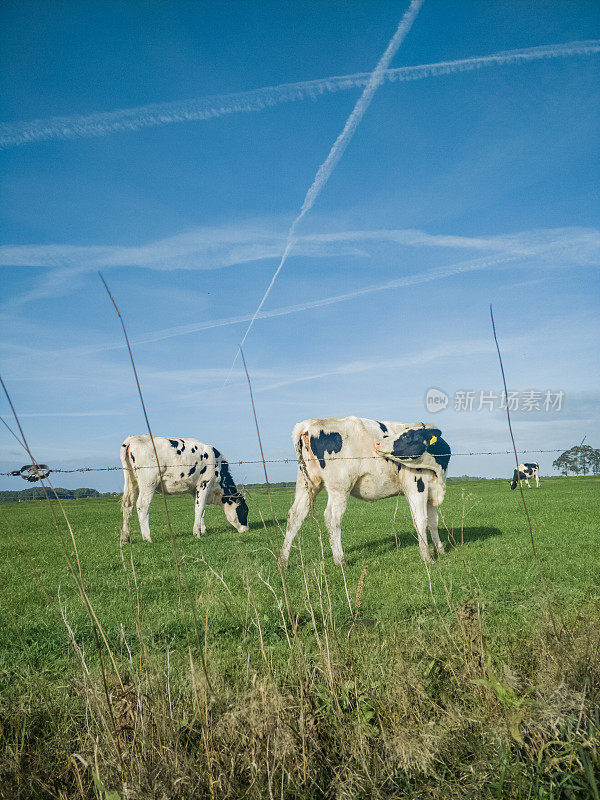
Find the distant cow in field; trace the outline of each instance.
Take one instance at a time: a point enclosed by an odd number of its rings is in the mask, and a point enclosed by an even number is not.
[[[450,447],[441,437],[441,431],[426,423],[405,424],[394,422],[379,422],[359,417],[309,419],[295,425],[292,435],[298,459],[298,470],[295,499],[289,513],[285,538],[279,560],[282,565],[287,563],[293,541],[302,523],[313,506],[316,496],[324,487],[327,491],[328,500],[324,516],[335,563],[342,564],[344,559],[341,541],[341,523],[350,495],[370,502],[402,494],[406,496],[417,534],[421,559],[431,561],[426,530],[428,526],[438,553],[444,553],[444,548],[438,534],[438,507],[444,499],[447,467],[450,459]]]
[[[159,469],[150,435],[133,435],[123,441],[120,454],[124,473],[124,488],[122,502],[123,516],[122,543],[130,540],[129,520],[135,503],[143,540],[151,543],[149,523],[149,507],[155,491],[167,494],[191,493],[195,499],[195,515],[193,534],[197,537],[206,532],[204,513],[206,504],[222,506],[229,522],[240,532],[247,531],[248,506],[232,479],[226,458],[215,448],[190,438],[153,437],[160,465]]]
[[[536,486],[538,489],[540,484],[539,479],[539,464],[533,462],[520,464],[514,471],[512,480],[510,483],[511,490],[514,490],[520,482],[525,482],[530,489],[531,487],[529,481],[530,478],[535,478],[536,482]]]

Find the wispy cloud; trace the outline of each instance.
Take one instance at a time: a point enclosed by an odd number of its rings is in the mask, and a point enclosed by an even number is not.
[[[547,232],[545,236],[539,236],[537,231],[529,238],[524,234],[509,237],[511,245],[506,245],[503,237],[492,237],[501,253],[450,264],[388,281],[369,285],[347,292],[291,305],[284,306],[260,312],[256,319],[269,319],[321,308],[376,293],[418,285],[459,275],[497,268],[499,269],[523,262],[534,265],[537,259],[540,265],[546,269],[550,266],[587,266],[591,264],[600,264],[600,234],[596,234],[596,247],[590,249],[590,241],[594,241],[594,236],[580,235],[577,231],[568,233],[565,229],[560,236],[557,231]],[[160,329],[133,338],[133,345],[143,345],[213,329],[246,323],[252,319],[253,314],[242,314]],[[99,352],[121,349],[125,346],[121,342],[56,351],[44,355],[89,355]],[[431,244],[436,237],[424,237]],[[441,237],[445,240],[462,237]],[[579,250],[582,241],[586,244]],[[488,240],[483,240],[488,247]]]
[[[0,125],[0,149],[46,140],[106,136],[119,131],[131,131],[189,121],[199,121],[241,113],[259,111],[284,103],[308,99],[315,100],[324,95],[364,87],[368,84],[370,72],[344,75],[265,87],[250,91],[164,103],[160,103],[86,115],[55,117]],[[390,82],[405,82],[505,65],[568,57],[593,55],[600,52],[600,40],[586,40],[499,52],[484,56],[390,69],[385,70],[384,79]]]
[[[58,418],[92,417],[105,416],[121,416],[130,412],[126,409],[122,409],[120,410],[104,410],[77,412],[73,411],[74,412],[47,412],[25,413],[20,413],[19,416],[23,418],[43,418],[47,417]]]
[[[470,340],[447,342],[437,347],[424,349],[399,358],[379,360],[353,361],[342,364],[334,369],[320,372],[294,376],[256,389],[257,392],[270,391],[294,384],[317,380],[328,377],[351,375],[372,371],[390,369],[407,368],[413,366],[421,366],[441,358],[460,357],[494,352],[494,344],[487,339],[483,340]],[[518,341],[517,337],[503,340],[503,346],[506,351],[512,348]]]
[[[114,245],[81,247],[62,245],[8,245],[0,247],[0,267],[53,267],[52,271],[37,280],[34,288],[16,300],[11,298],[11,305],[63,295],[77,285],[78,278],[88,272],[115,267],[147,268],[155,270],[196,269],[216,269],[273,258],[281,254],[286,236],[272,224],[245,224],[197,229],[135,247]],[[378,258],[385,246],[475,251],[510,255],[523,258],[545,258],[548,265],[569,264],[576,266],[600,264],[600,230],[573,227],[524,231],[508,235],[472,237],[433,234],[420,230],[386,229],[329,231],[296,236],[292,255],[315,258],[354,257]],[[245,317],[235,318],[236,322],[250,321]]]

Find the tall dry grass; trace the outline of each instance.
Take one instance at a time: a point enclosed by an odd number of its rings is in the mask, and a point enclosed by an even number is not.
[[[0,798],[341,798],[597,798],[600,761],[600,626],[583,619],[557,641],[551,621],[507,664],[487,642],[485,616],[475,596],[435,617],[400,628],[372,626],[360,616],[360,598],[368,589],[368,569],[364,569],[356,588],[352,612],[346,623],[334,622],[324,559],[314,568],[302,565],[305,593],[301,606],[291,605],[283,571],[268,585],[279,611],[283,648],[270,645],[253,594],[253,583],[265,578],[249,575],[245,599],[234,596],[218,573],[213,578],[224,586],[229,609],[241,626],[239,655],[232,659],[231,643],[210,635],[210,615],[218,594],[208,591],[198,599],[204,610],[204,636],[199,649],[151,651],[144,645],[142,617],[130,641],[123,631],[118,673],[107,672],[111,703],[106,703],[102,679],[70,631],[69,638],[81,671],[73,686],[38,680],[29,697],[5,697],[0,708],[3,757],[0,767]],[[132,585],[132,612],[137,613]]]

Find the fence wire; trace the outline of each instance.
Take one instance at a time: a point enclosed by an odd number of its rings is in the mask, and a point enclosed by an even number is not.
[[[61,473],[65,474],[120,471],[123,469],[122,465],[106,466],[86,466],[49,469],[45,464],[38,466],[48,469],[49,473]],[[297,464],[296,456],[283,458],[271,459],[239,460],[225,460],[231,466],[273,464]],[[458,457],[501,455],[513,455],[512,449],[502,451],[476,451],[456,452],[436,455],[449,455],[453,458]],[[520,455],[552,453],[562,453],[566,448],[521,450]],[[385,455],[345,457],[335,455],[334,460],[361,460],[385,458]],[[178,463],[170,465],[160,463],[161,468],[168,469],[190,468],[198,464],[198,459],[194,463],[186,464]],[[0,476],[24,477],[22,473],[23,468],[7,472],[0,472]],[[134,465],[134,469],[156,468],[156,463],[147,465]]]

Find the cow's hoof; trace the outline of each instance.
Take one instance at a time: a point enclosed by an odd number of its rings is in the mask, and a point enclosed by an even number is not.
[[[437,546],[437,551],[438,555],[442,555],[445,554],[445,549],[443,544],[438,547]]]
[[[152,539],[150,538],[143,537],[143,541],[148,543],[152,543]]]
[[[245,533],[250,531],[249,526],[243,526],[239,528],[239,532],[241,533]]]
[[[283,569],[287,567],[288,563],[288,559],[281,555],[280,554],[277,560],[277,564],[278,568]]]
[[[346,564],[344,557],[340,558],[337,558],[339,559],[334,558],[334,564],[341,567],[345,566],[345,562]]]
[[[120,539],[120,543],[121,545],[126,544],[130,542],[130,535],[126,533],[121,533]]]

